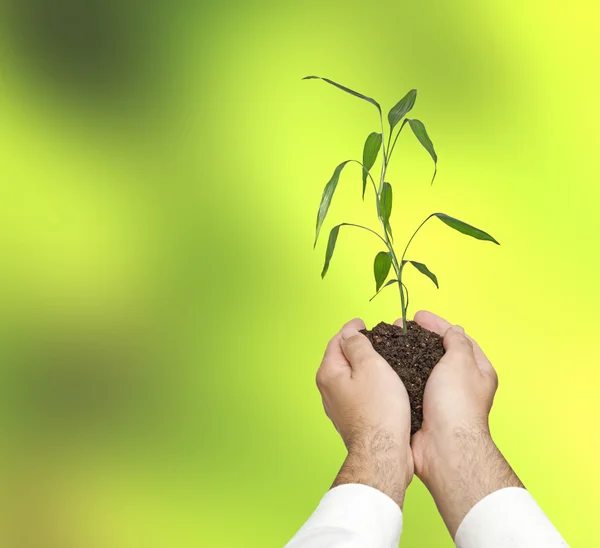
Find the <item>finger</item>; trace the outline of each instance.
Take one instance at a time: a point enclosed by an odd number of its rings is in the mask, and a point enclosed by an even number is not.
[[[452,325],[451,323],[437,315],[428,311],[420,310],[415,314],[414,319],[418,325],[443,337],[447,331]]]
[[[463,328],[459,326],[451,326],[446,332],[443,339],[444,348],[446,352],[443,359],[446,363],[449,362],[455,365],[461,364],[476,366],[473,350],[473,344],[466,335]]]
[[[342,350],[341,345],[342,329],[354,329],[357,330],[365,327],[364,322],[360,318],[355,318],[345,324],[341,330],[330,340],[327,346],[317,374],[317,385],[322,384],[329,379],[336,377],[340,374],[350,376],[351,372],[351,367]]]
[[[402,328],[404,324],[404,322],[402,318],[398,318],[394,323],[393,325],[394,325],[398,326]]]
[[[453,326],[447,332],[444,338],[444,346],[447,352],[442,359],[455,365],[463,365],[468,367],[472,367],[476,370],[485,378],[491,382],[495,390],[498,385],[498,377],[492,365],[472,339],[465,334],[461,326]]]
[[[422,310],[415,313],[415,322],[426,329],[434,332],[443,337],[452,324],[446,320],[435,314],[427,311]],[[477,364],[482,371],[486,373],[491,373],[494,371],[492,366],[482,349],[474,339],[467,334],[467,338],[473,343],[473,351]]]
[[[382,360],[381,356],[375,351],[371,343],[367,337],[354,328],[348,326],[343,329],[341,333],[341,348],[345,357],[349,363],[352,371],[359,371],[368,366],[376,363]]]
[[[470,339],[473,343],[473,349],[476,362],[479,369],[482,374],[493,381],[497,387],[498,381],[497,374],[492,364],[476,342],[472,339]]]
[[[347,328],[353,328],[357,330],[364,329],[365,325],[362,319],[358,318],[354,318],[345,324],[339,332],[331,339],[326,348],[323,360],[331,360],[347,364],[347,361],[341,349],[340,343],[342,331]]]

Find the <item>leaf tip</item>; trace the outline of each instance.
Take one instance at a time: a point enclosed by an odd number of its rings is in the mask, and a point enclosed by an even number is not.
[[[431,181],[431,186],[432,186],[435,180],[437,173],[437,162],[436,165],[434,169],[434,173]]]

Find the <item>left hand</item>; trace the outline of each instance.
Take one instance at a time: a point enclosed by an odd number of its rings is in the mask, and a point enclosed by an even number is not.
[[[356,319],[347,323],[343,328],[329,343],[317,375],[317,384],[322,396],[326,413],[340,434],[348,450],[348,457],[334,485],[345,483],[365,483],[387,494],[401,506],[404,498],[404,493],[413,476],[414,467],[410,445],[410,407],[407,392],[401,380],[389,365],[373,348],[369,340],[357,330],[365,328],[363,321]]]

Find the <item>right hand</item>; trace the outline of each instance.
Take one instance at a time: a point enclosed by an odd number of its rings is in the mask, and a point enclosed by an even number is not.
[[[434,368],[425,388],[423,406],[423,427],[413,436],[411,441],[416,475],[423,481],[433,495],[452,536],[465,515],[476,502],[488,494],[503,487],[522,485],[492,440],[489,428],[488,419],[498,385],[497,373],[477,343],[460,328],[429,312],[421,311],[415,315],[415,321],[421,326],[442,336],[446,353]]]

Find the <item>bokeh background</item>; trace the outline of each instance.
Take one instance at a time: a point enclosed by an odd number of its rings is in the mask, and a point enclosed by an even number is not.
[[[328,277],[320,281],[325,239],[312,251],[315,212],[324,186],[338,162],[360,157],[365,136],[379,127],[373,107],[303,75],[322,74],[376,98],[388,109],[413,86],[420,92],[413,114],[425,122],[440,157],[438,178],[431,188],[432,161],[408,131],[401,137],[389,179],[396,191],[392,221],[397,241],[403,241],[429,212],[444,211],[491,232],[502,246],[467,239],[434,220],[414,243],[412,258],[427,263],[441,281],[439,290],[415,271],[407,273],[412,312],[425,307],[465,326],[492,358],[501,380],[492,420],[496,440],[521,477],[572,546],[600,546],[600,532],[593,526],[600,492],[598,423],[600,368],[598,358],[600,195],[597,170],[599,7],[590,0],[477,2],[320,1],[144,2],[137,0],[0,0],[0,308],[0,466],[0,545],[12,548],[39,546],[84,547],[282,547],[308,517],[333,479],[344,456],[343,446],[323,413],[313,379],[326,342],[344,322],[359,315],[370,325],[399,316],[398,292],[390,288],[373,302],[372,259],[380,247],[367,233],[342,231]],[[424,487],[415,478],[406,500],[403,548],[453,545]],[[342,220],[376,226],[371,195],[360,201],[360,171],[349,166],[343,175],[323,233]]]

